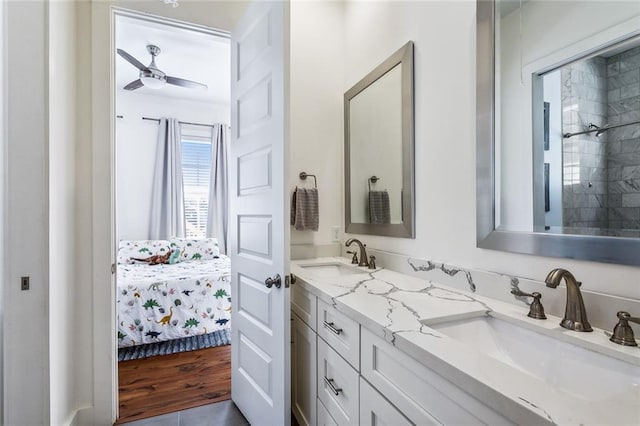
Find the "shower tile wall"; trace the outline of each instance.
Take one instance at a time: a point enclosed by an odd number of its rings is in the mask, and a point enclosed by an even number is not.
[[[606,149],[608,133],[596,137],[594,133],[570,137],[563,140],[563,226],[571,228],[606,228],[608,223],[607,200],[607,154]],[[562,68],[561,73],[562,89],[563,133],[584,131],[590,123],[599,126],[607,125],[607,64],[604,58],[596,57],[588,60],[580,61]]]
[[[613,129],[607,132],[608,140],[608,166],[609,170],[608,201],[608,224],[611,229],[640,229],[640,125],[637,124]],[[640,46],[611,57],[607,59],[608,112],[608,119],[610,124],[621,124],[640,120]]]

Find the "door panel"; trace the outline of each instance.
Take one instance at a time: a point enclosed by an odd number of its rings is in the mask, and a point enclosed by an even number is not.
[[[232,138],[230,146],[230,253],[232,268],[232,398],[251,424],[290,425],[290,334],[289,291],[283,283],[289,271],[288,198],[285,194],[287,169],[285,156],[288,151],[285,128],[286,116],[285,71],[287,67],[288,19],[286,2],[254,2],[248,8],[231,37],[232,64],[231,81]],[[282,285],[265,286],[265,280],[278,274],[282,279]]]

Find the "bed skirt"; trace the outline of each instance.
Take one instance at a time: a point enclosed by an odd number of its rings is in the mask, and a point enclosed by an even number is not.
[[[136,346],[124,347],[118,349],[118,361],[125,361],[150,357],[154,356],[165,355],[196,350],[203,349],[231,344],[231,335],[230,328],[225,328],[215,332],[171,340],[145,344]]]

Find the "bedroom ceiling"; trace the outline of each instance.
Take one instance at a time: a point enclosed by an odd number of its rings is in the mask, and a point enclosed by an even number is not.
[[[116,20],[116,47],[124,50],[146,65],[150,63],[151,57],[146,48],[149,43],[160,47],[161,53],[156,59],[157,67],[168,75],[202,83],[208,86],[207,90],[190,89],[169,85],[156,89],[142,87],[130,93],[135,93],[229,105],[230,101],[230,44],[228,39],[199,32],[181,29],[170,26],[119,15]],[[122,88],[131,81],[138,79],[140,71],[114,52],[116,77],[116,87],[119,92],[125,92]]]

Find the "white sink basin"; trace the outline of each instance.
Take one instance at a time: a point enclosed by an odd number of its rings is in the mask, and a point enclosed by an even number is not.
[[[445,335],[464,343],[485,354],[550,384],[555,388],[584,400],[593,401],[605,400],[614,397],[626,400],[640,401],[640,367],[594,352],[491,316],[483,316],[474,318],[431,325],[427,325]]]
[[[314,275],[321,278],[328,278],[363,273],[363,271],[354,267],[347,266],[341,263],[334,263],[312,264],[302,265],[298,265],[302,268],[308,271]]]

